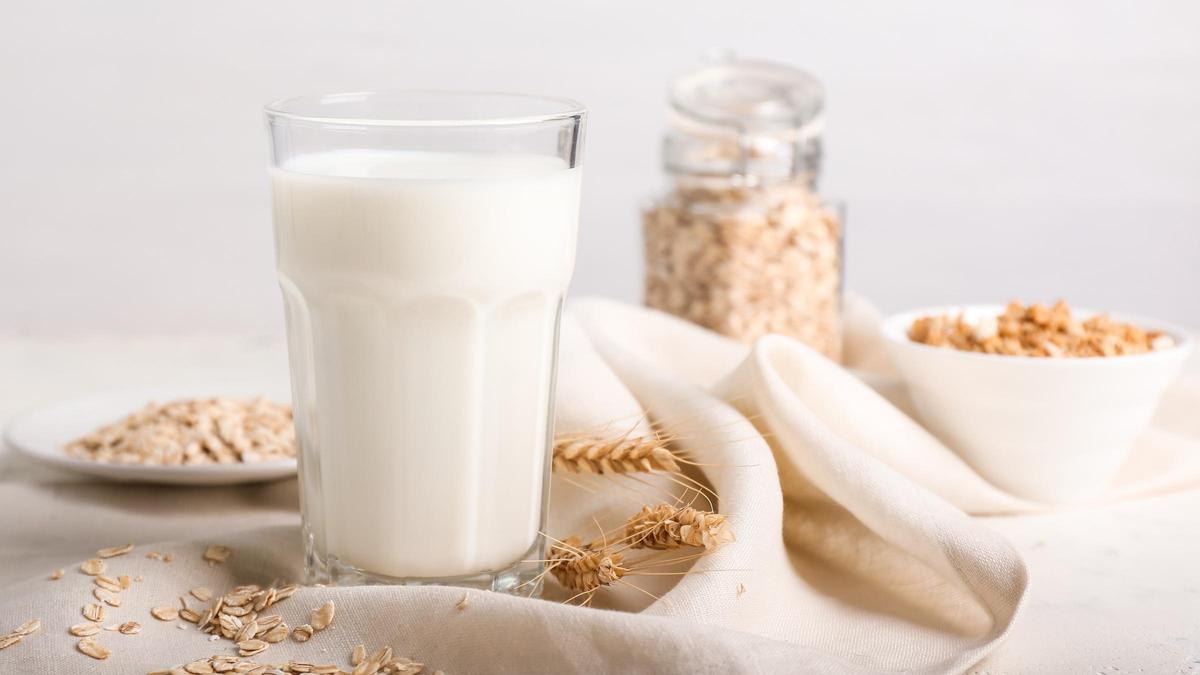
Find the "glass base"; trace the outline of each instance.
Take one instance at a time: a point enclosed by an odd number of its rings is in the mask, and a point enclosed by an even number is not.
[[[334,586],[389,585],[424,586],[429,585],[465,587],[531,597],[540,597],[543,589],[543,570],[544,544],[543,539],[540,535],[521,560],[506,568],[498,570],[490,570],[468,575],[427,578],[405,577],[394,577],[370,572],[341,561],[334,555],[323,556],[313,547],[311,539],[306,538],[305,574],[306,584]]]

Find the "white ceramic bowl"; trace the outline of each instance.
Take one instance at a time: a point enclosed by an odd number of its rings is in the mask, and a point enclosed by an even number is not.
[[[1003,313],[1001,304],[923,308],[894,315],[884,321],[883,332],[889,354],[906,382],[911,399],[926,427],[966,460],[989,481],[1015,495],[1040,502],[1061,503],[1085,501],[1102,493],[1128,456],[1139,434],[1146,428],[1164,391],[1178,374],[1190,350],[1192,343],[1183,329],[1157,321],[1111,312],[1112,319],[1167,333],[1176,341],[1174,347],[1140,355],[1086,358],[1041,358],[982,354],[915,343],[907,337],[907,329],[917,317],[961,313],[969,322]],[[1075,315],[1086,319],[1092,312],[1075,309]]]

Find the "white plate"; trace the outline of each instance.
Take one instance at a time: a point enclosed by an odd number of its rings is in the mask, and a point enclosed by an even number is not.
[[[36,460],[68,470],[115,481],[189,485],[228,485],[275,480],[294,476],[298,468],[294,459],[255,463],[167,466],[109,464],[78,459],[67,454],[63,446],[101,426],[113,423],[153,401],[162,402],[179,399],[212,396],[250,397],[256,394],[241,391],[201,392],[176,389],[132,389],[104,393],[61,403],[53,406],[29,412],[12,419],[5,430],[4,439],[9,446]]]

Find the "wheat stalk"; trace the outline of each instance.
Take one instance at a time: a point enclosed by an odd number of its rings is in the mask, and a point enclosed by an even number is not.
[[[553,466],[556,471],[581,474],[623,474],[659,471],[678,473],[680,469],[678,458],[666,445],[666,441],[660,437],[632,436],[625,435],[614,439],[604,439],[588,437],[568,437],[556,439],[553,450]]]
[[[623,556],[618,552],[614,552],[606,547],[594,548],[591,544],[583,545],[579,537],[571,537],[563,541],[553,544],[548,551],[549,572],[567,589],[582,593],[591,593],[602,587],[615,583],[629,570],[622,566]]]
[[[641,574],[657,575],[688,573],[644,571],[664,564],[673,564],[698,558],[733,540],[733,533],[724,516],[714,512],[691,508],[680,497],[675,504],[663,503],[653,507],[644,505],[617,530],[606,532],[597,524],[601,536],[587,543],[577,536],[553,541],[546,553],[546,567],[538,579],[550,574],[565,588],[575,593],[566,603],[582,598],[581,604],[588,605],[599,589],[619,584],[628,585],[655,598],[623,577]],[[668,480],[705,499],[711,510],[713,502],[706,493],[717,494],[700,481],[683,473],[680,465],[702,466],[669,449],[668,443],[677,437],[664,435],[656,428],[649,434],[635,434],[632,428],[619,436],[583,435],[558,436],[555,440],[552,455],[554,470],[561,474],[623,476],[627,480],[645,483],[637,474],[659,472],[668,474]],[[667,561],[654,562],[649,556],[627,562],[625,553],[633,549],[660,551],[686,546],[701,549],[698,553]]]
[[[654,507],[644,506],[640,512],[628,519],[624,528],[625,538],[630,548],[640,548],[664,550],[688,546],[698,547],[710,551],[735,539],[724,515],[696,509],[686,505],[682,507],[664,503]]]
[[[664,563],[652,563],[650,557],[626,563],[623,552],[633,549],[667,550],[688,546],[704,549],[699,553],[686,559],[693,559],[711,552],[722,545],[734,541],[734,536],[725,516],[687,506],[676,506],[664,503],[654,507],[644,506],[641,511],[628,519],[623,529],[624,537],[615,541],[606,533],[585,545],[577,535],[552,543],[547,552],[547,570],[563,587],[576,593],[568,602],[585,595],[585,605],[599,589],[619,583],[629,583],[622,578]],[[663,574],[667,573],[644,572],[648,574]]]

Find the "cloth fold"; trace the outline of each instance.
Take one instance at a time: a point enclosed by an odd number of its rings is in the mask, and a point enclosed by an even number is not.
[[[961,470],[972,477],[963,463],[873,391],[816,352],[792,340],[772,335],[748,350],[668,316],[607,301],[592,301],[575,304],[573,313],[604,360],[667,433],[703,442],[677,441],[679,447],[702,464],[718,467],[705,470],[737,528],[739,542],[697,562],[692,573],[647,611],[675,610],[674,598],[702,599],[710,623],[729,593],[721,593],[722,569],[755,569],[744,595],[731,600],[746,609],[724,626],[808,646],[856,664],[861,672],[958,672],[980,659],[1004,634],[1017,613],[1027,585],[1027,574],[1018,554],[998,536],[913,480],[920,472]],[[737,364],[714,384],[716,369],[696,368],[693,364]],[[996,491],[974,477],[980,488]],[[905,461],[923,464],[910,470]],[[700,382],[687,378],[698,371]]]
[[[389,646],[446,673],[684,672],[935,673],[964,671],[996,647],[1021,615],[1030,583],[1020,554],[976,515],[1037,512],[1043,508],[993,488],[915,421],[877,340],[877,316],[867,303],[847,297],[847,370],[794,341],[773,335],[748,348],[659,312],[599,299],[572,303],[563,325],[556,420],[560,434],[666,433],[689,461],[688,478],[709,485],[714,508],[728,516],[737,540],[695,561],[686,575],[629,577],[630,583],[598,593],[594,608],[558,604],[570,594],[549,582],[545,601],[469,591],[466,609],[456,607],[464,591],[446,588],[306,588],[278,608],[290,625],[302,623],[308,611],[331,597],[339,606],[333,628],[302,644],[286,640],[256,657],[261,663],[296,659],[347,665],[351,646]],[[218,592],[236,585],[299,578],[301,561],[294,481],[250,487],[193,489],[47,481],[38,484],[0,483],[0,512],[7,514],[0,560],[0,615],[8,630],[30,618],[41,618],[43,631],[0,653],[0,672],[40,673],[143,672],[229,651],[230,643],[153,620],[147,611],[201,584]],[[1186,381],[1175,387],[1107,499],[1126,499],[1200,483],[1200,428],[1190,414],[1200,402],[1200,389]],[[617,525],[649,499],[682,486],[669,475],[640,480],[555,475],[549,535],[585,534]],[[100,637],[115,653],[102,665],[77,652],[65,628],[81,621],[80,607],[90,600],[91,579],[76,570],[97,549],[131,540],[139,544],[132,554],[108,561],[117,574],[144,575],[109,617],[144,624],[137,637],[105,632]],[[210,542],[231,545],[236,553],[225,565],[209,566],[201,555]],[[151,550],[174,553],[171,565],[144,557]],[[60,582],[45,578],[57,566],[68,570]]]

